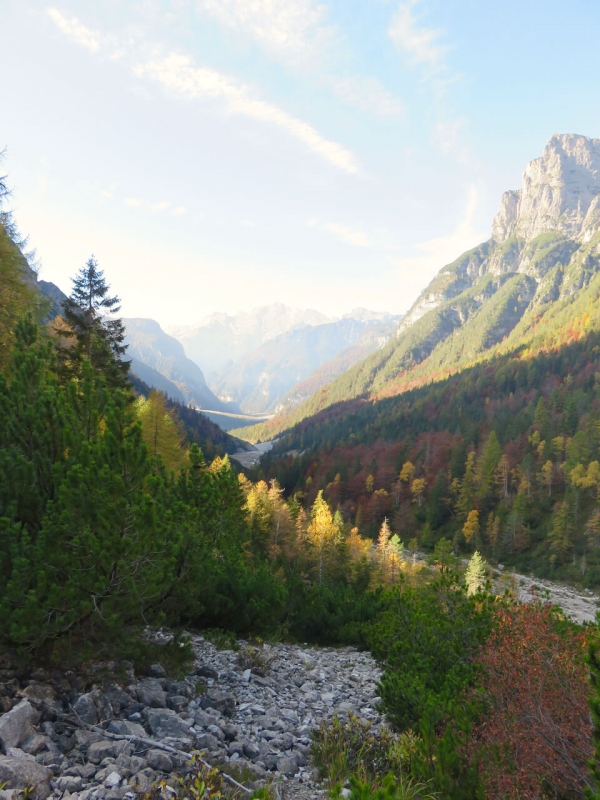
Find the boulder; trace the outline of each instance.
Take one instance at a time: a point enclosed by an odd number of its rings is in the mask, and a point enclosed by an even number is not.
[[[235,699],[233,695],[214,688],[209,688],[205,694],[201,697],[201,705],[203,709],[211,708],[219,711],[226,716],[231,716],[235,710]]]
[[[166,708],[167,693],[163,690],[161,683],[158,679],[149,678],[140,682],[137,687],[137,693],[139,702],[148,707],[162,709]]]
[[[11,747],[16,747],[28,737],[33,732],[32,727],[39,719],[39,714],[33,707],[28,700],[24,699],[13,708],[0,717],[0,743],[4,752]]]
[[[127,720],[112,720],[108,726],[108,732],[120,735],[135,736],[143,738],[147,738],[147,733],[141,724]]]
[[[169,709],[149,708],[147,711],[147,718],[148,724],[153,735],[158,738],[173,737],[178,739],[185,738],[189,735],[190,729],[190,722],[186,722],[173,711]]]
[[[35,787],[35,793],[40,800],[44,800],[50,795],[50,784],[53,774],[49,769],[29,758],[14,758],[6,756],[0,756],[0,783],[4,784],[4,789],[16,789],[21,791],[31,786]]]
[[[156,748],[148,751],[146,757],[149,768],[163,772],[172,772],[174,766],[173,761],[165,751]]]
[[[295,775],[298,769],[297,763],[295,758],[286,756],[282,756],[276,760],[276,768],[278,772],[285,775],[289,777]]]

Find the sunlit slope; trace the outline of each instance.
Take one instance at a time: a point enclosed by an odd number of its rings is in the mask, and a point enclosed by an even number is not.
[[[522,190],[506,192],[492,226],[492,238],[443,268],[418,298],[388,345],[326,386],[287,416],[279,417],[264,425],[245,429],[244,436],[252,440],[271,438],[306,418],[334,404],[362,396],[366,399],[394,394],[456,372],[495,355],[521,349],[542,350],[570,340],[581,330],[595,330],[599,324],[594,305],[597,299],[597,277],[600,270],[600,140],[571,134],[552,136],[541,157],[528,164],[524,172]]]

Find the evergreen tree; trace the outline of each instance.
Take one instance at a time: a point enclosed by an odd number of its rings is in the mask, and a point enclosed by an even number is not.
[[[160,391],[152,390],[147,399],[140,397],[136,403],[136,410],[142,425],[142,437],[148,448],[149,454],[155,458],[159,456],[168,470],[177,471],[188,463],[188,456],[184,447],[185,443],[185,432],[182,428],[181,424],[172,417],[168,410],[165,395]]]
[[[129,362],[122,360],[128,346],[124,345],[125,329],[121,319],[109,316],[116,314],[120,310],[119,297],[109,295],[109,287],[95,259],[92,255],[73,281],[73,289],[63,308],[65,321],[68,327],[63,333],[67,340],[71,340],[70,346],[62,346],[60,352],[63,362],[73,373],[84,358],[88,360],[96,372],[103,372],[110,386],[123,387],[127,384],[126,378],[129,368]]]

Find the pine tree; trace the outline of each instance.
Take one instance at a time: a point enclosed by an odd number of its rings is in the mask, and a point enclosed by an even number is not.
[[[311,510],[311,518],[307,530],[307,539],[316,554],[318,583],[322,586],[326,570],[334,556],[341,539],[341,533],[335,521],[327,502],[323,497],[322,489],[318,494]]]
[[[475,551],[469,562],[465,575],[465,582],[467,589],[467,594],[470,596],[475,594],[482,589],[485,583],[487,564],[482,558],[479,552]]]
[[[466,541],[469,542],[479,534],[479,512],[473,508],[469,513],[466,521],[462,529]]]
[[[63,308],[65,321],[68,327],[63,333],[72,342],[71,346],[61,347],[60,352],[63,362],[73,372],[84,358],[88,360],[96,372],[102,372],[110,386],[125,386],[130,363],[122,359],[128,347],[124,344],[125,329],[121,319],[108,316],[116,314],[120,310],[119,297],[109,295],[109,287],[95,259],[92,255],[73,281],[73,289]]]

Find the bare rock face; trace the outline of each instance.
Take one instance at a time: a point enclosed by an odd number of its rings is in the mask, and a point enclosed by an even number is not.
[[[570,238],[578,238],[592,227],[598,227],[598,207],[600,191],[600,140],[573,134],[553,135],[549,141],[542,156],[529,163],[524,171],[522,190],[506,192],[503,196],[500,209],[493,222],[492,233],[494,240],[501,243],[514,234],[528,241],[548,231],[553,231]]]

